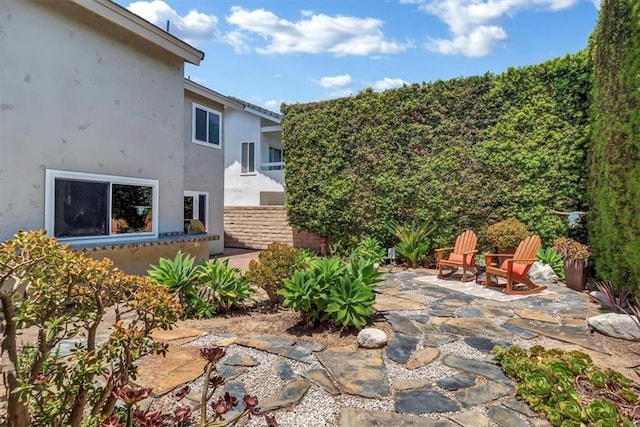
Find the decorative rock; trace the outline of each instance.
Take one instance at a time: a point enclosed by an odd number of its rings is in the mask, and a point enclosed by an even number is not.
[[[437,381],[437,385],[446,390],[451,391],[455,391],[464,388],[472,386],[475,384],[475,375],[467,373],[461,374],[439,380]]]
[[[470,411],[458,413],[453,415],[449,418],[458,424],[463,427],[489,427],[491,422],[492,421],[481,412],[468,410]]]
[[[558,276],[550,266],[536,261],[532,264],[528,273],[530,280],[534,283],[539,285],[546,284],[552,284],[559,280]]]
[[[236,366],[253,367],[259,364],[255,359],[250,356],[243,353],[236,353],[228,356],[222,363],[229,366]]]
[[[388,358],[398,363],[406,364],[414,351],[418,345],[419,339],[412,336],[401,334],[396,334],[391,339],[386,349],[386,354]]]
[[[333,382],[329,377],[327,373],[322,369],[312,369],[303,373],[302,376],[309,381],[317,386],[321,387],[331,395],[337,395],[342,394],[340,390]]]
[[[406,415],[388,412],[374,411],[355,408],[343,408],[340,415],[340,427],[434,427],[458,427],[458,425],[448,421],[431,419],[413,415]]]
[[[361,349],[355,350],[351,347],[336,347],[317,354],[318,359],[336,380],[344,392],[355,395],[372,398],[386,397],[390,391],[389,383],[381,351]]]
[[[387,343],[387,336],[384,331],[376,328],[364,328],[358,333],[357,337],[357,341],[360,346],[364,348],[370,349],[374,349],[384,347]]]
[[[632,316],[626,314],[614,313],[606,313],[587,318],[587,322],[589,326],[598,332],[608,336],[625,340],[634,341],[640,340],[640,328]]]
[[[483,376],[491,380],[504,384],[511,385],[511,380],[505,376],[502,370],[497,366],[489,363],[463,358],[452,354],[448,354],[441,360],[444,364],[450,367],[459,369],[479,375]]]
[[[283,360],[276,360],[273,365],[273,369],[280,378],[284,380],[290,380],[296,378],[297,374],[293,370],[290,364]]]
[[[396,402],[395,406],[396,412],[400,413],[417,414],[439,412],[455,412],[461,408],[454,401],[441,393],[427,387],[418,389],[405,391],[398,391],[396,394]]]
[[[495,346],[499,346],[505,348],[510,346],[511,342],[506,341],[502,340],[496,340],[485,337],[479,336],[474,337],[466,337],[464,340],[465,343],[474,348],[480,351],[489,353]]]
[[[491,406],[487,408],[488,410],[488,417],[492,420],[497,424],[502,427],[529,427],[529,423],[524,420],[514,412],[502,406]]]
[[[455,395],[457,399],[464,407],[468,407],[481,404],[487,403],[513,392],[513,387],[490,381],[486,383],[475,387],[465,389]]]
[[[420,368],[430,363],[434,360],[439,356],[440,352],[437,348],[426,347],[420,350],[414,352],[407,363],[407,369],[415,369]]]
[[[421,335],[421,330],[417,326],[412,323],[410,319],[406,317],[393,314],[385,314],[385,318],[390,324],[392,328],[395,332],[413,336],[417,336]]]
[[[263,400],[261,400],[259,405],[260,409],[260,413],[266,412],[286,407],[300,402],[310,387],[311,385],[308,381],[301,379],[295,379],[288,382],[271,396]]]
[[[307,349],[312,352],[319,352],[325,350],[326,346],[323,344],[314,342],[302,341],[298,341],[297,345]]]

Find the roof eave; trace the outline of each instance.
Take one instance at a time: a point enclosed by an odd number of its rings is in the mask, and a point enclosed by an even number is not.
[[[232,108],[238,110],[244,110],[244,105],[225,96],[204,86],[200,85],[196,83],[191,80],[184,78],[184,85],[185,91],[201,96],[207,99],[221,104],[227,107]]]

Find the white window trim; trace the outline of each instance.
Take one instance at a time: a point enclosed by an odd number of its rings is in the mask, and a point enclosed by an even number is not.
[[[222,112],[212,109],[196,103],[192,103],[192,142],[196,144],[212,148],[222,149],[223,143],[223,116]],[[219,132],[219,144],[202,141],[196,139],[196,108],[206,111],[207,113],[211,113],[215,114],[219,116],[220,127]],[[207,130],[207,136],[209,133],[207,128]],[[207,119],[207,125],[208,123],[208,117]]]
[[[48,236],[54,236],[55,212],[55,178],[84,181],[105,182],[112,184],[135,185],[153,187],[152,206],[152,232],[143,232],[135,233],[98,236],[72,237],[58,238],[59,241],[73,243],[77,242],[89,244],[93,243],[123,241],[154,239],[158,239],[159,199],[159,181],[150,179],[136,178],[78,172],[47,169],[45,179],[45,227]],[[109,206],[109,218],[111,218],[111,206]]]
[[[210,201],[209,196],[209,192],[200,191],[184,190],[184,197],[193,197],[194,201],[193,214],[194,212],[194,216],[198,210],[199,206],[199,195],[205,195],[206,197],[205,216],[206,220],[205,229],[208,233],[209,229],[209,207]],[[191,219],[196,219],[195,217]]]
[[[253,155],[254,159],[253,166],[253,171],[251,172],[241,172],[239,176],[253,176],[257,175],[256,164],[256,153],[260,151],[258,150],[257,149],[257,143],[254,141],[244,141],[240,143],[241,147],[241,154],[240,158],[241,170],[242,171],[242,153],[244,144],[254,144],[254,151]]]
[[[273,149],[278,151],[280,152],[280,156],[281,160],[279,161],[283,161],[284,157],[284,149],[282,148],[270,145],[269,144],[269,149]]]

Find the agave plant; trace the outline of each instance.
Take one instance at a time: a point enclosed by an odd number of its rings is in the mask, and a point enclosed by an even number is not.
[[[551,248],[541,248],[538,252],[536,257],[538,261],[551,267],[560,280],[564,281],[565,277],[564,262],[563,255]]]
[[[183,254],[180,250],[175,256],[173,260],[168,258],[160,258],[158,265],[151,265],[147,273],[153,279],[159,284],[167,286],[170,291],[177,294],[183,303],[186,295],[193,293],[194,287],[198,281],[198,267],[195,263],[195,258],[188,254]]]
[[[432,247],[432,241],[431,236],[435,228],[434,224],[426,222],[420,225],[399,225],[393,222],[389,227],[398,240],[398,242],[395,247],[397,254],[408,261],[410,267],[415,268],[426,259]]]
[[[228,260],[223,261],[217,260],[202,261],[198,274],[198,278],[199,282],[197,292],[199,297],[215,308],[215,311],[221,311],[225,312],[235,306],[241,305],[246,300],[254,293],[254,289],[249,285],[247,279],[242,277],[238,268],[233,268],[228,266]]]
[[[376,263],[380,264],[386,259],[386,252],[380,241],[374,238],[367,237],[360,241],[360,243],[350,252],[349,259],[357,263],[362,261],[363,262],[372,264]]]
[[[368,285],[364,284],[361,277],[344,276],[337,285],[331,288],[329,296],[329,301],[326,310],[331,320],[336,324],[344,326],[353,326],[359,329],[366,324],[369,318],[373,315],[373,311],[371,307],[375,301],[375,296],[372,288]]]

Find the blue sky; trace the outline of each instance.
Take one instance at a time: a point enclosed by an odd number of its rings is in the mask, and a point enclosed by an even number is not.
[[[116,1],[163,29],[170,20],[170,32],[205,52],[205,58],[199,67],[188,65],[184,73],[195,81],[217,91],[278,111],[280,103],[308,102],[355,94],[368,87],[383,90],[411,83],[504,71],[507,67],[534,64],[584,48],[597,20],[599,0],[174,0]]]

